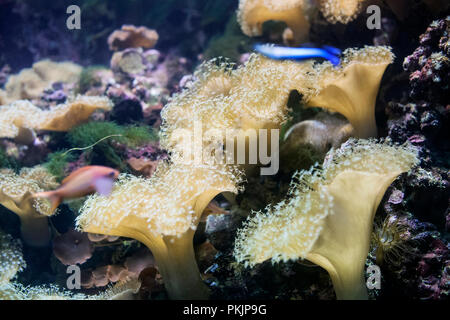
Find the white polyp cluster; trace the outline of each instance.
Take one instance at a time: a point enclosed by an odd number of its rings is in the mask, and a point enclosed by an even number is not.
[[[324,177],[327,181],[331,181],[338,174],[346,170],[360,171],[371,173],[385,174],[391,172],[402,172],[407,171],[412,167],[418,163],[417,150],[409,144],[399,145],[395,145],[387,140],[382,140],[378,143],[373,139],[362,139],[358,140],[354,139],[350,139],[338,149],[327,154],[324,163]]]
[[[234,254],[237,261],[251,266],[271,258],[273,262],[284,261],[291,259],[305,258],[311,250],[321,233],[327,217],[334,212],[334,197],[329,193],[328,188],[338,174],[348,171],[380,174],[382,176],[397,175],[408,170],[418,163],[417,151],[410,145],[397,146],[387,141],[382,141],[378,143],[374,140],[360,140],[350,139],[337,150],[331,150],[328,154],[322,168],[314,167],[307,171],[296,172],[293,177],[287,199],[273,206],[269,206],[263,211],[257,212],[247,220],[238,232],[235,244]]]
[[[323,63],[315,65],[314,67],[316,75],[314,77],[318,83],[318,87],[316,91],[316,94],[320,93],[320,90],[324,88],[329,84],[344,76],[347,68],[353,65],[388,65],[392,63],[395,57],[395,56],[392,52],[392,48],[388,46],[366,46],[363,48],[349,48],[343,51],[341,59],[341,63],[339,67],[335,67],[328,61],[324,61]],[[315,94],[303,98],[306,103],[310,99],[308,98],[315,96]],[[360,80],[364,82],[364,79]],[[348,88],[350,91],[352,88]]]
[[[326,187],[319,185],[322,180],[319,169],[315,168],[308,171],[304,171],[296,174],[291,185],[288,199],[283,201],[272,207],[270,206],[264,211],[259,211],[245,222],[243,228],[239,230],[235,244],[234,254],[238,262],[242,262],[247,266],[251,266],[271,258],[273,262],[286,261],[292,259],[305,258],[320,235],[326,217],[332,213],[333,203],[333,198],[328,192]]]
[[[160,133],[162,146],[171,151],[177,151],[182,145],[178,133],[182,130],[193,132],[195,123],[200,123],[204,132],[211,129],[219,130],[225,136],[225,130],[237,130],[279,128],[283,122],[287,120],[288,111],[287,102],[291,91],[297,88],[305,97],[313,95],[317,90],[313,75],[312,62],[300,63],[289,61],[274,61],[253,53],[245,64],[236,68],[226,60],[217,58],[205,63],[195,71],[195,80],[191,86],[180,93],[173,96],[169,103],[164,107],[161,113],[163,121]],[[217,142],[222,142],[221,138],[217,138]]]
[[[22,249],[20,241],[11,237],[11,236],[0,231],[0,287],[6,285],[15,277],[17,273],[21,271],[26,267],[26,263],[23,257],[22,253]]]
[[[19,175],[26,180],[32,180],[36,182],[42,189],[46,190],[58,188],[59,184],[56,180],[56,177],[49,173],[45,167],[40,165],[35,166],[30,168],[22,168]]]
[[[338,23],[337,22],[345,24],[355,19],[361,11],[363,3],[367,0],[320,0],[320,9],[322,13],[329,23],[334,23]]]
[[[247,20],[249,19],[256,19],[256,17],[249,17],[250,14],[254,14],[256,9],[260,9],[267,10],[264,12],[272,12],[274,13],[293,10],[298,9],[300,12],[309,10],[311,6],[310,7],[309,1],[301,0],[286,0],[282,1],[278,0],[240,0],[237,12],[237,19],[242,29],[243,33],[249,36],[260,36],[262,30],[254,25],[249,24]],[[305,17],[306,19],[309,17]]]
[[[63,289],[54,284],[37,286],[24,286],[23,284],[16,282],[10,282],[10,283],[0,288],[0,300],[85,300],[91,297],[80,293],[76,293],[69,291]],[[94,296],[91,299],[94,299],[98,296]]]
[[[139,226],[141,232],[144,231],[155,236],[178,236],[197,224],[197,214],[194,210],[193,206],[199,196],[210,190],[237,192],[237,184],[240,179],[240,173],[225,166],[215,166],[207,167],[176,164],[169,165],[163,162],[152,177],[148,179],[125,174],[120,175],[111,194],[107,197],[96,195],[90,196],[85,202],[77,219],[77,223],[80,228],[101,230],[106,234],[112,230],[121,226],[127,226],[126,218],[138,218],[144,225]]]
[[[53,107],[48,110],[44,110],[37,107],[27,100],[17,100],[8,105],[0,106],[0,137],[14,138],[18,136],[21,129],[26,129],[28,130],[37,129],[56,131],[64,131],[69,129],[74,125],[73,121],[84,120],[81,118],[86,118],[97,109],[111,110],[112,106],[112,102],[106,97],[86,96],[79,95],[74,98],[69,100],[65,103]]]

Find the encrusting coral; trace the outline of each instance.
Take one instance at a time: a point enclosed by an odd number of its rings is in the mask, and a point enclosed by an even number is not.
[[[50,205],[46,200],[30,198],[33,193],[55,188],[58,184],[55,182],[54,177],[50,174],[41,166],[37,166],[33,168],[24,168],[18,175],[11,170],[4,169],[0,173],[0,204],[18,215],[21,222],[21,231],[23,240],[29,245],[34,246],[47,246],[50,240],[50,231],[48,225],[48,216],[54,213],[50,209]]]
[[[237,15],[238,21],[244,34],[251,36],[260,36],[263,32],[263,23],[271,20],[278,21],[282,21],[286,23],[288,32],[292,35],[292,43],[297,45],[307,39],[310,25],[308,19],[310,7],[309,1],[301,0],[289,0],[285,1],[273,0],[240,0]]]
[[[34,134],[29,132],[35,130],[62,131],[67,131],[76,126],[88,120],[91,114],[97,109],[110,110],[112,106],[108,98],[104,97],[98,97],[78,96],[71,101],[58,105],[47,110],[40,109],[27,100],[22,100],[16,101],[9,105],[0,106],[0,137],[13,138],[22,143],[29,143],[33,142]]]
[[[77,82],[82,71],[82,67],[76,64],[69,62],[55,62],[48,60],[43,60],[33,64],[32,68],[22,70],[19,74],[10,76],[5,86],[5,91],[0,90],[0,105],[8,104],[17,100],[38,98],[48,86],[55,82],[70,83],[75,83]]]
[[[77,219],[77,227],[86,232],[127,237],[138,240],[146,245],[151,251],[156,261],[170,299],[204,299],[208,297],[208,290],[202,282],[198,268],[194,257],[193,238],[197,225],[204,210],[213,197],[222,192],[237,192],[240,179],[240,173],[232,167],[220,166],[202,166],[160,163],[156,171],[149,180],[129,175],[121,175],[109,197],[92,196],[85,202]]]
[[[17,282],[11,282],[3,286],[0,286],[0,300],[137,300],[137,293],[140,287],[141,283],[138,279],[132,279],[132,280],[109,287],[108,289],[95,295],[87,295],[66,290],[55,285],[25,286]]]
[[[149,29],[143,26],[139,27],[136,27],[132,25],[123,25],[120,30],[115,30],[108,38],[108,43],[110,50],[121,50],[129,48],[136,48],[140,47],[145,48],[151,48],[155,45],[159,38],[158,33],[154,30]]]
[[[14,240],[11,236],[0,231],[0,288],[6,285],[15,277],[17,273],[21,271],[26,267],[26,263],[22,256],[21,245],[19,240]]]
[[[418,162],[415,150],[408,146],[394,146],[386,142],[376,143],[370,140],[356,140],[352,139],[342,145],[340,149],[330,151],[322,167],[299,172],[294,175],[288,199],[269,207],[249,218],[237,235],[234,253],[237,261],[252,266],[271,258],[273,262],[301,259],[306,259],[324,268],[329,273],[338,299],[363,299],[367,298],[364,276],[364,264],[369,251],[374,216],[377,208],[387,188],[399,174],[408,170]]]
[[[346,117],[355,130],[354,135],[359,138],[368,138],[377,136],[377,128],[375,118],[375,104],[381,80],[387,66],[392,63],[394,56],[389,47],[379,46],[375,47],[367,46],[362,49],[348,49],[343,52],[343,56],[341,60],[341,66],[338,68],[333,67],[331,63],[325,62],[317,66],[315,78],[319,89],[310,97],[305,97],[304,100],[308,106],[321,107],[331,111],[338,112]]]

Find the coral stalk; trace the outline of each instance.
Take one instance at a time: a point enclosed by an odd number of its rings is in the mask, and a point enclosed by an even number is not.
[[[21,232],[21,236],[25,243],[38,247],[42,247],[48,245],[51,239],[51,235],[50,230],[48,223],[48,216],[36,216],[38,217],[24,216],[22,214],[21,219],[21,226],[20,228]]]
[[[139,241],[145,244],[152,252],[158,264],[159,271],[165,280],[164,284],[171,299],[180,300],[194,299],[195,300],[206,300],[209,296],[209,291],[207,287],[202,281],[195,257],[192,243],[193,243],[194,230],[189,230],[180,237],[166,237],[159,239],[144,235]]]
[[[120,176],[118,182],[109,197],[91,196],[85,203],[77,220],[78,227],[86,232],[127,237],[135,239],[145,244],[152,252],[162,275],[170,299],[207,299],[209,294],[208,290],[201,280],[200,273],[196,263],[193,247],[193,236],[204,210],[210,201],[218,194],[225,191],[238,192],[237,184],[240,180],[240,172],[224,166],[209,167],[205,166],[191,166],[179,164],[169,164],[162,162],[149,180],[128,175]]]
[[[386,142],[378,144],[371,141],[359,141],[349,140],[337,150],[332,150],[328,155],[322,168],[298,173],[294,176],[288,199],[267,208],[265,212],[259,212],[247,221],[238,233],[235,246],[235,258],[246,265],[254,265],[270,258],[275,262],[301,258],[306,259],[324,268],[330,275],[338,299],[368,299],[364,278],[364,268],[370,245],[374,215],[387,188],[399,174],[407,171],[418,162],[416,151],[410,147],[402,146],[393,146]]]
[[[378,91],[383,74],[389,64],[392,63],[394,57],[389,47],[371,47],[367,46],[362,49],[348,49],[343,52],[342,66],[338,69],[334,68],[331,63],[325,62],[318,67],[316,77],[319,88],[318,92],[309,99],[305,99],[308,106],[322,107],[331,111],[340,113],[345,116],[354,128],[354,136],[360,138],[368,138],[377,136],[377,128],[375,118],[375,107]]]

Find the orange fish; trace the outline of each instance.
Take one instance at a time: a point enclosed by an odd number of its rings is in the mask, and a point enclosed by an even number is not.
[[[58,189],[50,191],[40,192],[33,194],[32,198],[47,198],[51,203],[51,211],[54,211],[64,199],[69,199],[82,197],[97,192],[103,195],[110,195],[114,181],[119,176],[119,171],[105,166],[86,166],[76,170],[73,172],[63,180],[61,185]]]

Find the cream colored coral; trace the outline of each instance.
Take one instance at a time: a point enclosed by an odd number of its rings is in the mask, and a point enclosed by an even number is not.
[[[17,100],[26,99],[33,99],[38,98],[41,93],[54,82],[72,83],[76,83],[79,79],[83,67],[70,62],[55,62],[48,60],[43,60],[33,64],[32,68],[28,69],[23,69],[19,74],[10,76],[5,86],[5,91],[0,94],[0,105],[12,103]]]
[[[14,102],[10,105],[0,106],[0,137],[15,138],[24,142],[28,142],[22,137],[33,137],[28,132],[32,130],[67,131],[75,126],[87,121],[89,117],[95,110],[100,109],[109,110],[113,106],[107,97],[98,97],[78,96],[72,101],[68,101],[67,103],[58,105],[47,110],[43,110],[35,106],[30,102],[26,100],[21,100]]]
[[[100,109],[105,110],[109,110],[113,107],[111,102],[107,97],[87,96],[78,96],[73,100],[61,105],[57,105],[48,112],[42,113],[42,118],[38,129],[42,130],[57,131],[68,131],[72,128],[88,120],[89,116],[96,110]]]
[[[49,173],[45,173],[43,167],[30,168],[32,169],[24,168],[18,175],[10,170],[3,170],[0,174],[0,204],[18,215],[21,221],[21,229],[23,240],[28,244],[34,246],[43,246],[47,245],[50,239],[50,235],[47,217],[52,214],[49,203],[44,199],[34,199],[30,196],[36,192],[44,191],[44,187],[57,186],[54,179]]]
[[[258,36],[262,35],[263,28],[263,23],[270,20],[282,21],[286,23],[287,27],[291,30],[294,44],[299,44],[308,38],[309,28],[310,27],[308,19],[309,1],[301,0],[240,0],[237,15],[239,24],[240,23],[243,33],[249,36]]]
[[[398,175],[408,170],[418,162],[416,150],[406,146],[393,146],[386,142],[377,144],[369,140],[349,140],[339,149],[329,153],[322,169],[318,168],[298,173],[294,176],[288,199],[261,212],[250,218],[238,233],[235,246],[235,255],[237,260],[250,266],[271,258],[273,262],[304,258],[324,268],[330,274],[338,299],[367,299],[364,277],[364,265],[369,250],[372,227],[375,212],[387,188]]]
[[[239,191],[237,185],[240,179],[240,173],[234,169],[224,166],[203,166],[161,163],[150,180],[129,175],[121,175],[110,196],[104,197],[96,195],[90,196],[81,209],[81,213],[77,219],[77,227],[85,232],[128,237],[136,239],[143,243],[152,251],[164,280],[165,285],[170,297],[174,299],[197,299],[206,298],[208,294],[201,280],[194,256],[193,245],[193,236],[197,225],[204,209],[215,195],[224,191],[235,192]]]
[[[136,27],[132,25],[123,25],[120,30],[116,30],[110,34],[107,41],[109,46],[110,50],[122,50],[128,48],[136,48],[140,47],[145,48],[152,48],[157,43],[159,36],[155,30],[149,29],[144,26]]]
[[[45,167],[40,165],[35,166],[30,168],[22,168],[20,172],[20,177],[26,180],[32,180],[36,182],[42,190],[49,190],[56,189],[60,184],[56,181],[56,177],[49,173]]]
[[[384,72],[388,65],[392,63],[394,57],[390,47],[379,46],[375,47],[367,46],[361,49],[348,49],[344,51],[340,68],[333,67],[331,63],[325,62],[317,66],[315,77],[318,89],[314,95],[304,97],[304,101],[308,106],[321,107],[344,115],[354,128],[356,137],[362,138],[377,137],[377,129],[375,119],[375,105],[379,87]]]
[[[55,285],[25,286],[23,284],[16,282],[9,282],[3,285],[0,285],[0,300],[136,300],[137,298],[136,294],[139,290],[141,283],[135,279],[124,283],[120,283],[108,288],[104,291],[94,295],[87,295],[66,290]]]
[[[363,4],[368,0],[319,0],[319,7],[322,13],[327,20],[332,23],[337,23],[337,22],[345,24],[355,19],[361,11],[363,7]]]
[[[193,133],[196,120],[201,123],[205,132],[210,129],[217,129],[224,138],[226,130],[269,129],[280,128],[282,123],[287,119],[288,110],[287,103],[290,91],[299,88],[306,98],[315,93],[312,63],[295,63],[291,61],[275,61],[253,54],[244,65],[234,69],[232,64],[214,59],[202,65],[195,73],[196,80],[189,88],[178,94],[174,95],[169,103],[163,109],[161,114],[163,119],[160,135],[162,145],[171,151],[175,151],[183,144],[179,141],[185,135],[176,135],[177,130],[183,129]],[[223,142],[223,138],[218,137],[217,142]]]
[[[1,287],[9,283],[11,279],[15,277],[17,273],[21,271],[26,267],[26,263],[24,259],[22,254],[21,245],[19,240],[14,240],[11,236],[0,231],[0,287]]]
[[[0,286],[0,300],[86,300],[90,297],[80,293],[76,293],[66,290],[62,289],[57,286],[53,284],[49,285],[31,286],[26,286],[20,283],[16,282],[12,282],[4,286]]]
[[[321,154],[325,154],[331,147],[337,148],[345,141],[353,135],[353,127],[345,119],[341,119],[335,116],[324,114],[309,120],[302,121],[292,126],[285,134],[281,152],[288,156],[303,146],[308,145],[312,146],[315,150]]]

